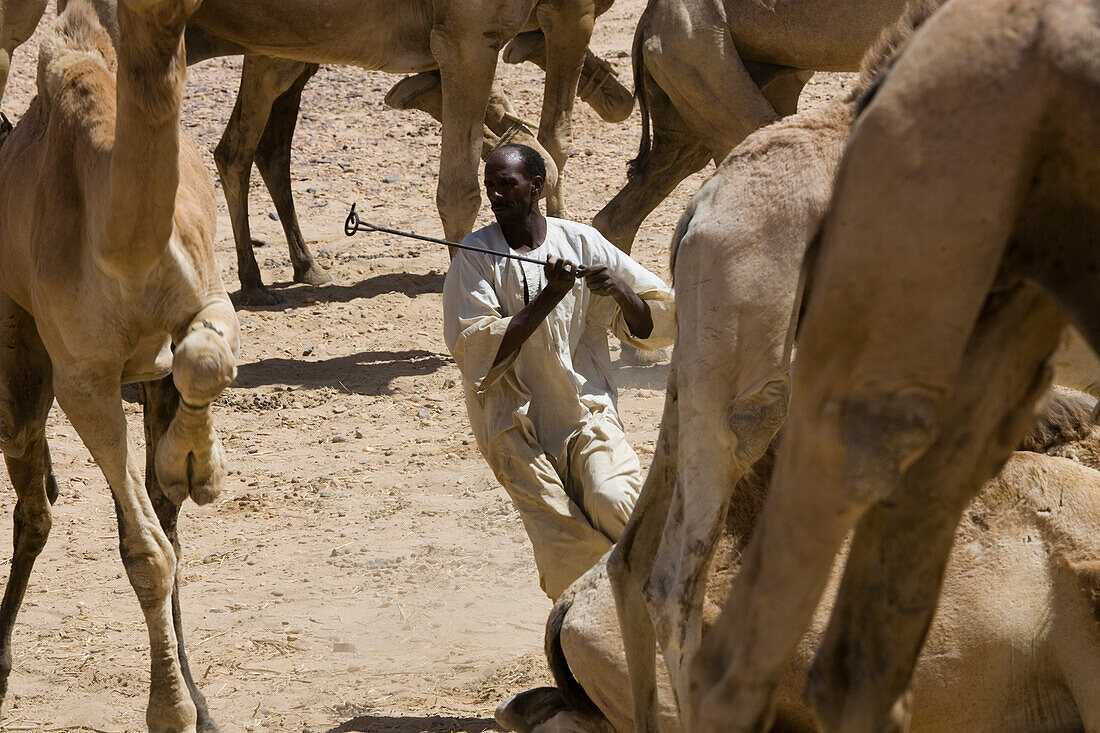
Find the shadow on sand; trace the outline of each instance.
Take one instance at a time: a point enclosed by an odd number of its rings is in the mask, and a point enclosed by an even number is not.
[[[444,275],[440,273],[417,273],[391,272],[373,276],[352,285],[329,284],[318,286],[311,286],[288,282],[273,283],[267,287],[280,301],[273,305],[261,305],[239,304],[239,291],[231,293],[231,298],[238,310],[251,311],[279,311],[307,306],[320,302],[349,302],[359,299],[369,299],[385,293],[398,292],[403,293],[411,298],[420,295],[442,292]]]
[[[351,355],[316,361],[292,358],[268,358],[240,365],[234,387],[253,388],[266,385],[291,385],[304,388],[331,387],[356,394],[377,396],[391,393],[391,383],[396,378],[431,374],[450,361],[450,357],[419,349],[400,351],[366,351]]]
[[[420,716],[398,717],[379,715],[362,715],[329,730],[327,733],[480,733],[488,731],[502,731],[491,718],[460,718],[440,716]]]

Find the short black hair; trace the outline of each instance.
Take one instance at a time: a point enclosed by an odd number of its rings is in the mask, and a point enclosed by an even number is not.
[[[518,152],[522,160],[525,174],[530,181],[536,176],[541,176],[544,182],[547,180],[547,171],[545,161],[538,151],[531,147],[516,143],[507,143],[494,149],[491,153],[513,150]]]

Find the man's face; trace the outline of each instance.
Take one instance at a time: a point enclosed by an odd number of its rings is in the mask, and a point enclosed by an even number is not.
[[[537,202],[541,191],[542,179],[539,175],[531,179],[526,175],[522,158],[516,151],[507,150],[491,154],[486,163],[484,174],[484,184],[491,208],[498,221],[525,217]]]

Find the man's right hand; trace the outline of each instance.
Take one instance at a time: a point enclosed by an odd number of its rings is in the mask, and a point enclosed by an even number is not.
[[[547,288],[556,293],[563,294],[572,289],[578,274],[578,269],[576,265],[569,261],[552,255],[548,255],[545,267],[545,274],[547,281]]]

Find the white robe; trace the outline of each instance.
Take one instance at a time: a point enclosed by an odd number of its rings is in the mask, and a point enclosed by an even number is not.
[[[606,333],[640,349],[656,349],[672,344],[675,328],[673,293],[662,281],[605,240],[594,228],[578,223],[548,217],[546,241],[525,256],[544,261],[551,254],[584,266],[607,265],[649,305],[654,328],[647,339],[634,337],[613,298],[594,295],[580,279],[516,353],[496,367],[492,366],[511,318],[535,298],[546,284],[542,266],[487,254],[459,251],[451,264],[444,285],[444,338],[463,376],[470,421],[480,449],[517,506],[533,544],[544,588],[553,598],[597,561],[615,538],[597,530],[564,483],[572,444],[585,427],[606,426],[606,433],[621,435]],[[500,252],[510,251],[496,223],[467,236],[465,243]]]

